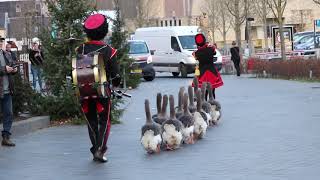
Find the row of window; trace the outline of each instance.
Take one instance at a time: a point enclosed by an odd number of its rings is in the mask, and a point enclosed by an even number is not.
[[[160,26],[162,27],[165,26],[181,26],[182,24],[182,23],[181,19],[177,20],[176,19],[172,20],[161,20],[159,25],[158,23],[158,26]]]
[[[41,4],[37,3],[35,5],[35,10],[37,11],[41,11]],[[16,4],[16,12],[19,13],[21,12],[21,8],[22,9],[20,4]]]

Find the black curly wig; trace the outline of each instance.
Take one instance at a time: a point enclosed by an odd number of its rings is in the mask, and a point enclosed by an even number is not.
[[[106,17],[104,15],[104,22],[98,27],[93,29],[89,29],[84,26],[86,25],[83,25],[84,31],[87,35],[87,37],[91,40],[100,40],[105,39],[103,38],[107,35],[108,31],[108,25]]]

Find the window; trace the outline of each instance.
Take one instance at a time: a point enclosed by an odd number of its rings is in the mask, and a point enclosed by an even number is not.
[[[41,14],[41,6],[38,2],[35,6],[36,12],[39,17]]]
[[[37,3],[35,6],[35,8],[37,11],[41,11],[41,5]]]
[[[161,23],[160,21],[161,24],[161,27],[163,27],[163,21],[161,19]]]
[[[170,26],[172,26],[172,20],[170,20]]]
[[[177,26],[177,22],[178,21],[174,20],[174,26]]]
[[[21,12],[21,6],[18,4],[16,4],[16,11],[17,13]]]
[[[130,42],[129,45],[129,54],[145,54],[149,53],[149,50],[146,44],[147,43],[141,42]]]
[[[183,25],[182,24],[181,19],[179,19],[179,26]]]
[[[168,26],[168,23],[166,19],[165,22],[165,26]]]
[[[178,51],[181,52],[181,49],[180,48],[176,37],[171,37],[171,47],[174,51]]]
[[[192,35],[187,35],[185,36],[179,36],[179,38],[181,45],[183,49],[189,49],[193,50],[197,48],[196,44],[195,43],[194,37],[196,36]]]

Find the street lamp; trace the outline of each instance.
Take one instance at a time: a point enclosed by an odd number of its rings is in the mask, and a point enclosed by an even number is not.
[[[254,18],[250,17],[247,17],[246,20],[245,35],[245,39],[247,43],[247,48],[249,48],[248,56],[252,55],[250,54],[253,53],[252,41],[251,34],[251,22],[254,21]]]

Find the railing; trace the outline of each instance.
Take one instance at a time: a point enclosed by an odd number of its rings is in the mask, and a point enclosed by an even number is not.
[[[300,58],[303,59],[319,59],[320,57],[320,51],[319,49],[315,49],[313,50],[299,50],[286,52],[286,57],[288,60]],[[270,60],[281,59],[281,52],[268,52],[266,53],[257,53],[252,56],[255,58],[256,58],[264,60]]]

